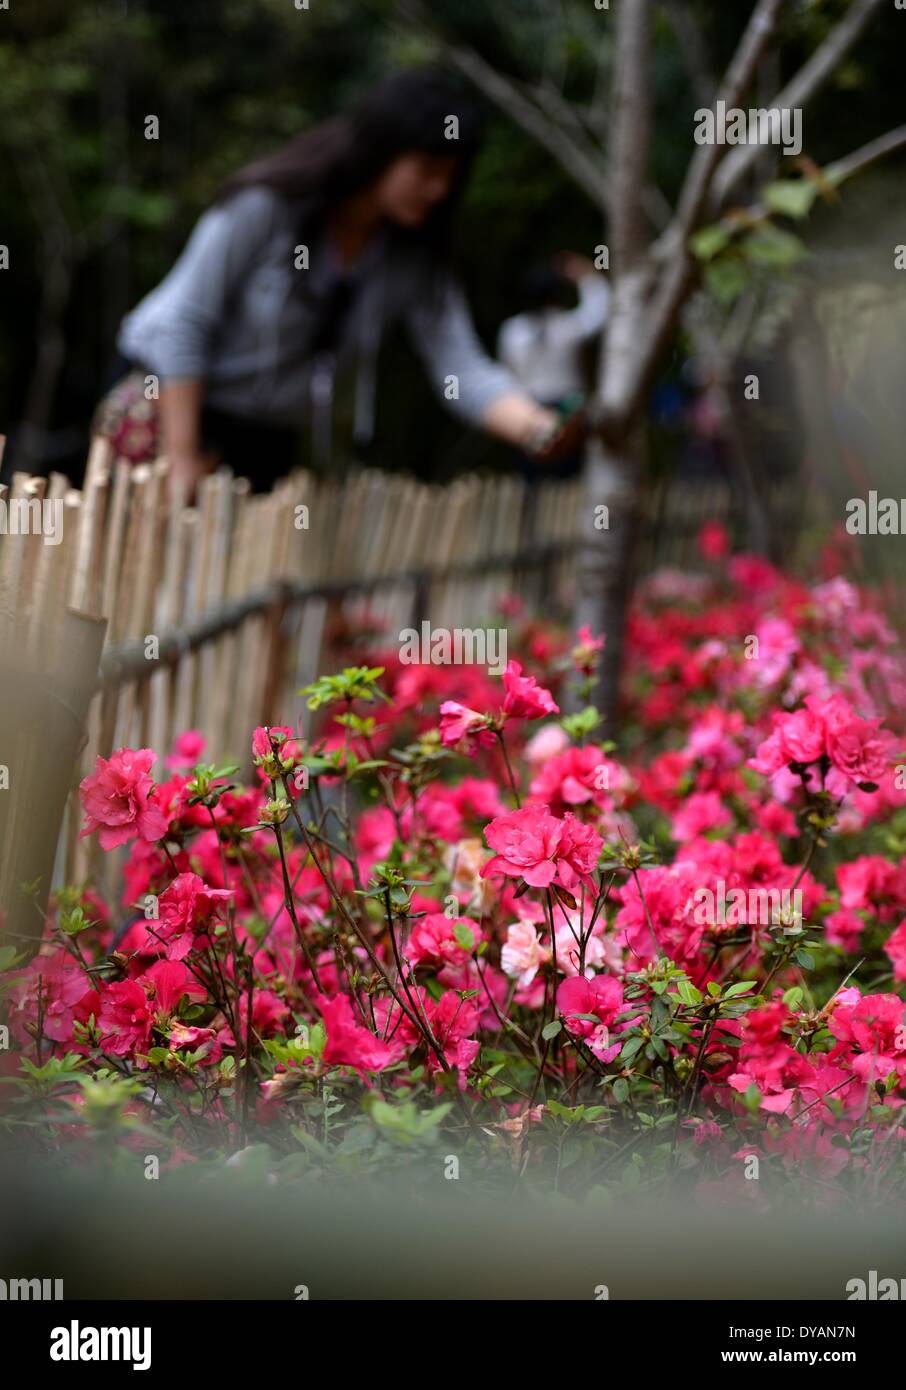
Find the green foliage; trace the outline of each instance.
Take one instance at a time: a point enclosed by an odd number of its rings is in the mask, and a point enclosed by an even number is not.
[[[394,1104],[376,1098],[368,1106],[368,1113],[373,1123],[394,1142],[404,1145],[436,1142],[438,1127],[452,1108],[452,1103],[444,1103],[429,1111],[419,1112],[415,1103],[409,1100]]]
[[[378,699],[389,700],[377,684],[385,668],[360,666],[347,668],[339,674],[320,677],[297,693],[307,698],[308,708],[313,711],[340,702],[350,702],[357,700],[372,702]]]

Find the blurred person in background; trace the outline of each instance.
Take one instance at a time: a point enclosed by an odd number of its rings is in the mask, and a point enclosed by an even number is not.
[[[562,252],[548,265],[536,267],[526,275],[521,288],[522,311],[505,321],[498,332],[497,355],[523,388],[540,402],[566,418],[580,408],[587,394],[586,346],[605,326],[610,295],[605,278],[596,271],[591,260],[575,252]],[[580,469],[581,457],[577,447],[559,458],[551,468],[560,476],[572,476]],[[521,471],[533,479],[539,471],[530,450],[524,454]]]
[[[463,293],[450,267],[452,221],[480,140],[479,114],[456,85],[436,69],[419,69],[389,77],[368,93],[352,112],[329,119],[231,177],[217,203],[202,216],[172,271],[123,321],[118,338],[120,380],[100,405],[94,428],[111,439],[116,453],[137,463],[163,455],[169,460],[174,493],[191,496],[200,477],[218,463],[227,463],[262,491],[297,464],[300,432],[310,427],[315,465],[330,466],[333,389],[340,371],[355,372],[355,439],[366,443],[373,435],[377,354],[387,326],[402,317],[440,399],[465,420],[541,459],[559,456],[560,417],[486,354],[476,334]]]

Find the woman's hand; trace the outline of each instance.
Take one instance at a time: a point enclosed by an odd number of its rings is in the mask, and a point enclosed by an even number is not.
[[[533,452],[539,440],[553,433],[559,425],[560,418],[557,412],[540,405],[529,397],[515,392],[499,397],[491,403],[485,412],[483,422],[489,432],[527,452]]]
[[[166,456],[169,467],[169,496],[171,504],[174,508],[193,504],[200,480],[211,470],[211,460],[200,453],[184,452],[171,452]]]
[[[576,411],[565,419],[556,411],[540,405],[529,397],[515,394],[499,397],[486,411],[484,421],[486,428],[492,433],[521,449],[542,463],[566,456],[578,450],[587,432],[587,418],[584,411]]]

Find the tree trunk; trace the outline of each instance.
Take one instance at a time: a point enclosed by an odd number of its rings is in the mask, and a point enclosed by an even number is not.
[[[604,718],[604,730],[609,736],[615,729],[625,633],[626,611],[632,585],[632,574],[641,500],[643,433],[639,427],[622,441],[610,443],[595,439],[588,447],[584,473],[581,539],[577,565],[576,628],[587,625],[595,636],[603,631],[607,638],[594,698]]]
[[[602,427],[602,435],[590,444],[585,462],[575,617],[577,626],[589,625],[594,635],[604,632],[607,641],[593,698],[603,713],[608,731],[614,730],[635,529],[639,507],[641,422],[637,408],[630,405],[645,351],[650,275],[647,252],[644,192],[648,181],[650,0],[622,0],[617,13],[616,58],[612,111],[612,210],[610,230],[613,268],[611,310],[603,344],[593,413]]]

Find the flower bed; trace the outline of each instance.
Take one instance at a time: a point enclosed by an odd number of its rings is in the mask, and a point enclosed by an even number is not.
[[[906,769],[890,712],[904,708],[906,674],[892,629],[870,596],[839,576],[809,586],[750,556],[726,557],[721,535],[705,534],[701,575],[657,573],[638,592],[630,617],[625,732],[618,747],[600,738],[600,715],[587,701],[602,640],[585,631],[575,641],[504,608],[519,657],[498,680],[479,668],[402,665],[397,651],[349,651],[350,665],[304,691],[319,731],[306,740],[286,726],[253,731],[254,783],[236,786],[232,769],[205,765],[202,739],[187,732],[163,761],[151,750],[119,750],[81,783],[85,828],[108,852],[127,846],[122,905],[104,904],[88,884],[58,892],[39,953],[26,963],[11,943],[0,954],[12,1048],[3,1055],[4,1124],[31,1150],[169,1164],[243,1162],[257,1144],[272,1182],[396,1171],[460,1176],[498,1188],[537,1184],[585,1195],[686,1183],[700,1199],[766,1203],[783,1178],[794,1181],[799,1200],[886,1199],[902,1185],[906,950]],[[560,713],[571,686],[578,712]]]

